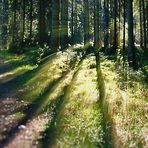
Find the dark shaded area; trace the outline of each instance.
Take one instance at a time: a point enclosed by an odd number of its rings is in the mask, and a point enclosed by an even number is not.
[[[0,84],[0,97],[9,95],[9,93],[10,93],[17,89],[27,82],[29,80],[35,76],[36,74],[44,65],[45,64],[54,58],[55,58],[56,55],[54,54],[48,57],[42,62],[40,66],[32,70],[29,70],[23,73],[24,74],[16,75],[16,76],[9,79],[1,83]],[[6,69],[10,71],[10,68]],[[14,69],[17,67],[13,67]],[[1,67],[0,69],[1,71]],[[21,67],[21,64],[20,65]]]
[[[107,114],[106,109],[107,111],[108,106],[106,106],[106,101],[105,103],[106,99],[105,101],[106,97],[105,99],[106,91],[105,93],[106,87],[105,89],[105,84],[103,76],[101,69],[100,62],[100,57],[99,52],[95,54],[96,58],[96,63],[97,79],[97,85],[100,96],[99,94],[99,99],[98,101],[100,109],[101,107],[101,112],[103,116],[102,126],[104,131],[104,141],[105,143],[103,145],[104,148],[112,148],[113,146],[112,141],[113,139],[111,137],[111,123],[110,118]],[[100,147],[99,144],[98,147]]]

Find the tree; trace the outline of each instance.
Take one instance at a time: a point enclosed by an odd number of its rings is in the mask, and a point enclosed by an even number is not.
[[[77,0],[75,0],[74,7],[73,20],[74,21],[73,26],[74,32],[73,37],[74,35],[73,40],[74,44],[76,44],[78,40],[78,36],[77,38],[78,32],[78,24],[77,13],[78,9],[77,4]]]
[[[73,46],[74,43],[74,0],[72,0],[71,11],[71,42]]]
[[[139,0],[139,6],[140,20],[140,46],[143,47],[143,31],[142,18],[142,5],[141,0]]]
[[[25,18],[26,8],[26,4],[25,0],[21,0],[21,21],[20,25],[21,39],[21,45],[23,45],[24,40],[25,26]]]
[[[104,0],[104,18],[105,24],[105,28],[104,33],[105,31],[104,36],[104,47],[107,49],[109,46],[109,0],[106,1]]]
[[[39,0],[39,43],[42,47],[44,44],[46,35],[45,32],[45,1],[43,0]]]
[[[144,0],[142,0],[142,4],[143,16],[143,31],[144,31],[143,35],[144,49],[146,49],[146,21],[145,8],[145,4]]]
[[[59,50],[60,44],[60,20],[59,16],[60,12],[60,0],[52,0],[52,24],[51,39],[51,46],[53,51],[57,51],[58,48]]]
[[[136,63],[135,52],[134,41],[133,26],[133,0],[129,0],[127,3],[127,12],[128,26],[128,59],[130,63],[133,67],[134,68],[136,68]]]
[[[90,1],[86,0],[84,2],[84,44],[85,46],[89,45],[90,41],[90,31],[89,18],[89,14],[90,16],[89,11],[89,2]]]
[[[6,0],[7,1],[2,0],[0,3],[0,7],[1,5],[0,10],[0,47],[4,47],[3,48],[7,47],[7,41],[8,27],[7,28],[8,20],[8,1]]]
[[[30,7],[29,20],[30,18],[29,22],[30,20],[29,27],[29,44],[32,44],[32,33],[33,19],[33,0],[30,0]]]
[[[125,52],[126,40],[125,36],[126,32],[126,7],[127,1],[125,0],[123,0],[123,59],[125,63]]]
[[[61,3],[61,48],[62,50],[68,48],[68,0],[62,0]]]
[[[148,46],[148,1],[146,1],[146,12],[147,16],[146,14],[147,26],[147,36],[146,34],[147,38],[147,48]]]
[[[114,38],[113,45],[114,53],[115,53],[118,46],[118,18],[117,20],[118,14],[118,5],[117,0],[114,0]]]
[[[100,0],[94,0],[94,46],[95,50],[98,50],[100,47],[100,39],[99,34],[100,30],[98,29],[100,29],[99,22],[99,10]]]

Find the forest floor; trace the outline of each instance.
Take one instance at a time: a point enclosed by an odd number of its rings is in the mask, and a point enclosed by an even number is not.
[[[101,70],[99,73],[97,70],[96,58],[94,54],[82,55],[79,48],[78,47],[62,52],[54,53],[46,58],[42,59],[40,65],[32,64],[32,60],[29,55],[15,55],[3,50],[0,51],[0,133],[0,147],[12,148],[53,147],[79,147],[83,148],[108,147],[121,147],[125,148],[129,147],[133,148],[144,147],[148,147],[148,122],[148,91],[147,93],[148,84],[146,81],[146,77],[141,70],[135,71],[129,70],[128,76],[125,81],[124,73],[113,60],[102,54],[100,64]],[[105,96],[102,101],[100,89],[104,89]]]

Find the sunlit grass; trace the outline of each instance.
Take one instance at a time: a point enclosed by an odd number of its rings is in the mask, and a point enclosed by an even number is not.
[[[67,62],[67,56],[63,54],[59,54],[61,55],[55,55],[55,58],[50,60],[41,66],[37,72],[36,72],[34,77],[29,80],[25,85],[24,87],[25,87],[27,92],[24,97],[29,101],[33,101],[37,96],[41,95],[48,86],[49,84],[55,80],[56,80],[62,76],[68,69],[70,65],[69,65],[72,59],[69,59]]]
[[[98,98],[98,92],[96,86],[96,69],[90,69],[90,65],[95,59],[94,57],[90,57],[86,59],[85,59],[80,68],[77,75],[74,76],[67,91],[65,95],[65,100],[61,110],[58,116],[56,126],[56,131],[54,132],[56,140],[53,144],[53,146],[62,147],[95,147],[102,146],[103,142],[103,138],[102,119],[102,115],[99,107]]]
[[[14,69],[8,72],[6,72],[0,75],[0,80],[4,81],[9,79],[10,77],[11,79],[19,75],[21,75],[28,71],[35,69],[37,66],[35,65],[23,65],[18,67],[17,67]]]
[[[18,55],[10,53],[8,50],[4,49],[0,49],[0,56],[3,60],[4,58],[4,63],[14,62],[17,61],[21,61],[24,57],[24,55]]]
[[[139,147],[139,145],[141,145],[145,147],[147,147],[148,142],[146,140],[146,134],[148,130],[147,117],[147,107],[148,95],[147,90],[148,86],[146,82],[145,81],[143,73],[139,70],[134,72],[134,71],[129,69],[127,73],[127,80],[122,76],[124,76],[120,70],[119,74],[116,70],[116,67],[114,62],[110,60],[109,60],[103,56],[102,58],[101,67],[105,79],[106,93],[106,99],[104,103],[106,107],[106,114],[108,114],[110,119],[112,120],[113,126],[112,133],[114,141],[115,147],[118,147],[122,145],[124,147]]]

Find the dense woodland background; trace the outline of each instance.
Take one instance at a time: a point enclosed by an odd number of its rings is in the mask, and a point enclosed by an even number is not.
[[[22,47],[35,46],[39,46],[43,48],[48,45],[48,49],[52,52],[58,49],[62,50],[68,46],[84,42],[85,45],[90,42],[94,43],[95,48],[99,49],[103,47],[106,52],[110,52],[108,48],[112,48],[111,52],[116,53],[116,51],[119,47],[123,47],[123,54],[125,55],[126,50],[125,49],[128,45],[128,55],[134,66],[136,66],[136,52],[134,48],[135,46],[143,48],[145,51],[148,43],[148,9],[148,5],[146,0],[136,0],[132,1],[116,0],[80,1],[53,1],[25,0],[27,1],[19,0],[2,0],[0,6],[1,4],[1,14],[0,16],[1,24],[0,28],[1,32],[0,44],[2,48],[8,48],[15,52],[22,53],[23,51]]]
[[[148,86],[148,0],[0,0],[0,108],[0,146],[29,148],[33,146],[38,147],[108,147],[139,148],[144,147],[148,147],[148,142],[147,138],[148,132],[148,94],[147,90]]]

